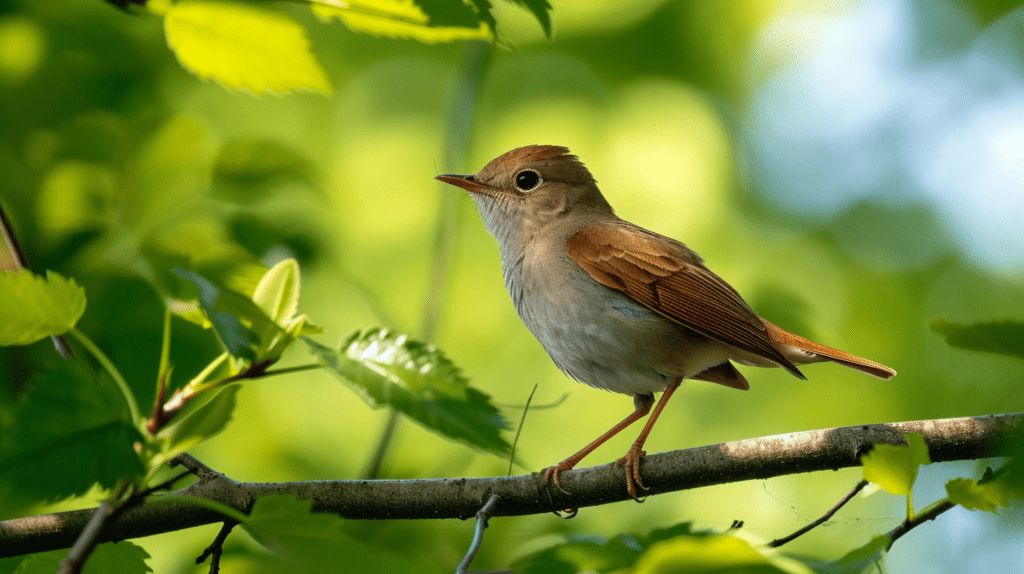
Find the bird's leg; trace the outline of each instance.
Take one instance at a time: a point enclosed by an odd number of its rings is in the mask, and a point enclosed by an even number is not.
[[[678,378],[665,389],[661,398],[640,434],[625,456],[616,462],[616,467],[626,465],[627,488],[630,495],[633,499],[638,501],[637,485],[644,490],[648,489],[642,482],[640,474],[640,463],[646,454],[643,446],[659,416],[671,396],[680,385],[682,379]]]
[[[633,413],[578,452],[554,466],[545,469],[544,474],[545,481],[549,482],[553,481],[557,488],[568,494],[561,486],[560,476],[563,471],[572,469],[586,456],[602,444],[633,423],[647,415],[654,403],[653,395],[638,395],[634,396],[635,409]]]

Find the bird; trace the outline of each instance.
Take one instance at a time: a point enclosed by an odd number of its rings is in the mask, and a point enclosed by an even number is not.
[[[782,368],[800,379],[807,379],[797,366],[828,360],[886,380],[897,374],[890,367],[794,335],[758,316],[735,289],[708,268],[702,258],[682,243],[617,217],[587,167],[563,145],[529,145],[506,152],[472,175],[444,174],[434,178],[468,191],[490,233],[498,242],[506,288],[521,319],[557,365],[568,376],[590,386],[632,396],[635,411],[575,454],[543,471],[544,481],[563,491],[561,477],[604,442],[650,413],[643,430],[615,467],[625,467],[628,496],[639,502],[639,489],[648,490],[640,474],[645,442],[669,399],[685,379],[705,381],[740,390],[749,390],[749,383],[734,365]],[[655,407],[654,392],[663,392]]]

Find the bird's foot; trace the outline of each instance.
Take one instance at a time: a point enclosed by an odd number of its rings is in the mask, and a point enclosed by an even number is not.
[[[628,493],[636,502],[642,502],[638,497],[637,485],[644,490],[650,490],[643,484],[640,473],[640,464],[646,453],[639,445],[635,444],[629,449],[626,455],[616,462],[615,466],[618,467],[625,465]]]
[[[556,487],[565,494],[571,494],[562,488],[561,481],[561,473],[564,471],[573,469],[576,464],[567,459],[554,466],[546,468],[544,471],[544,478],[546,482],[553,482]]]

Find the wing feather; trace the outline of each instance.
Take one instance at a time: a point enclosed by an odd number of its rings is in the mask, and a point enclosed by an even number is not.
[[[568,255],[595,280],[608,287],[622,292],[648,308],[692,330],[719,341],[773,361],[800,378],[805,377],[774,345],[762,321],[730,285],[706,268],[700,258],[680,242],[645,230],[627,222],[619,220],[605,225],[584,229],[568,240],[566,246]]]

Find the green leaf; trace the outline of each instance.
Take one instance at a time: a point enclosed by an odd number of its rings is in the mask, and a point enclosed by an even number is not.
[[[207,402],[190,413],[183,412],[184,419],[170,428],[167,434],[167,441],[164,447],[163,459],[169,459],[201,442],[213,437],[222,431],[230,421],[236,404],[236,396],[241,387],[237,384],[231,384],[218,391],[214,390],[208,392],[215,395]]]
[[[300,275],[297,261],[293,259],[287,259],[278,263],[264,274],[254,291],[252,299],[269,318],[280,326],[285,327],[297,313],[300,289]]]
[[[838,560],[827,562],[807,562],[815,571],[821,574],[866,574],[875,571],[877,565],[884,562],[885,557],[892,542],[888,535],[879,535],[863,546],[849,552]]]
[[[315,15],[324,20],[337,18],[344,22],[350,29],[356,32],[394,38],[406,38],[428,43],[451,42],[461,40],[492,39],[492,29],[486,24],[487,18],[471,27],[453,26],[437,26],[432,24],[430,16],[418,5],[411,0],[353,0],[345,2],[346,7],[331,6],[323,4],[313,4],[312,9]],[[442,21],[448,20],[447,11],[440,16]],[[433,9],[433,0],[426,0],[427,4]]]
[[[104,488],[113,488],[121,479],[141,476],[144,469],[133,447],[134,443],[144,439],[133,424],[124,399],[113,382],[104,376],[100,385],[76,361],[63,361],[59,368],[41,376],[35,383],[24,402],[15,412],[13,419],[0,426],[0,480],[31,496],[51,500],[84,493],[97,483]]]
[[[537,19],[544,31],[546,36],[550,38],[552,33],[550,15],[551,6],[547,0],[506,0],[509,2],[520,6],[531,12]]]
[[[481,19],[475,10],[461,0],[413,0],[414,4],[419,7],[428,18],[429,25],[435,27],[448,26],[472,28],[478,28]]]
[[[257,572],[294,572],[303,574],[339,571],[339,565],[344,565],[344,572],[440,572],[438,565],[406,559],[393,552],[371,547],[354,540],[344,532],[344,520],[334,514],[311,513],[312,503],[289,495],[270,495],[257,499],[249,516],[241,527],[272,553],[272,563],[261,562]]]
[[[929,324],[932,330],[944,336],[948,345],[969,350],[1001,354],[1024,359],[1024,322],[1018,321],[1009,321],[978,323],[968,325],[950,322],[940,317]]]
[[[469,386],[452,362],[435,347],[410,339],[405,335],[377,328],[352,333],[336,350],[305,339],[322,364],[344,381],[372,407],[391,406],[431,430],[450,438],[494,453],[507,454],[511,447],[499,432],[511,426],[491,403],[489,396]]]
[[[948,481],[945,486],[949,500],[970,510],[981,510],[996,513],[999,506],[1008,507],[1011,500],[1024,498],[1024,482],[1020,481],[1023,470],[1019,459],[1011,459],[998,475],[990,479],[975,480],[967,478],[958,478]]]
[[[0,270],[0,346],[21,345],[31,344],[48,336],[62,334],[73,328],[84,313],[86,304],[85,291],[72,279],[67,279],[56,273],[47,270],[45,279],[26,270],[18,272]]]
[[[200,303],[208,319],[230,355],[256,361],[271,357],[265,352],[273,347],[277,339],[285,335],[284,331],[273,321],[248,297],[218,286],[196,273],[182,268],[172,270],[177,276],[190,282],[198,289]]]
[[[907,446],[882,444],[875,445],[870,452],[861,458],[865,479],[877,484],[892,494],[901,495],[910,495],[920,466],[931,462],[926,444],[923,436],[916,433],[905,433]]]
[[[304,28],[282,11],[266,9],[248,4],[211,0],[183,0],[168,7],[165,17],[165,30],[168,43],[182,65],[204,80],[212,78],[228,88],[246,90],[258,95],[268,92],[281,94],[296,90],[330,93],[331,89],[327,76],[312,52]]]
[[[524,574],[572,574],[585,571],[604,572],[627,569],[633,566],[641,555],[641,549],[633,539],[627,535],[620,535],[609,539],[599,536],[570,536],[564,541],[517,559],[512,565],[515,570]]]
[[[105,543],[97,546],[87,560],[82,570],[82,574],[143,574],[153,571],[145,561],[150,557],[143,548],[129,541],[123,541],[116,543]],[[10,572],[17,574],[51,574],[58,570],[59,563],[70,553],[67,548],[10,559],[20,561],[20,566]],[[2,561],[0,563],[0,572],[5,572]]]
[[[632,572],[636,574],[704,573],[725,574],[757,574],[764,573],[813,574],[812,570],[806,566],[769,550],[755,547],[746,541],[731,535],[697,536],[683,535],[655,543],[643,553]]]

